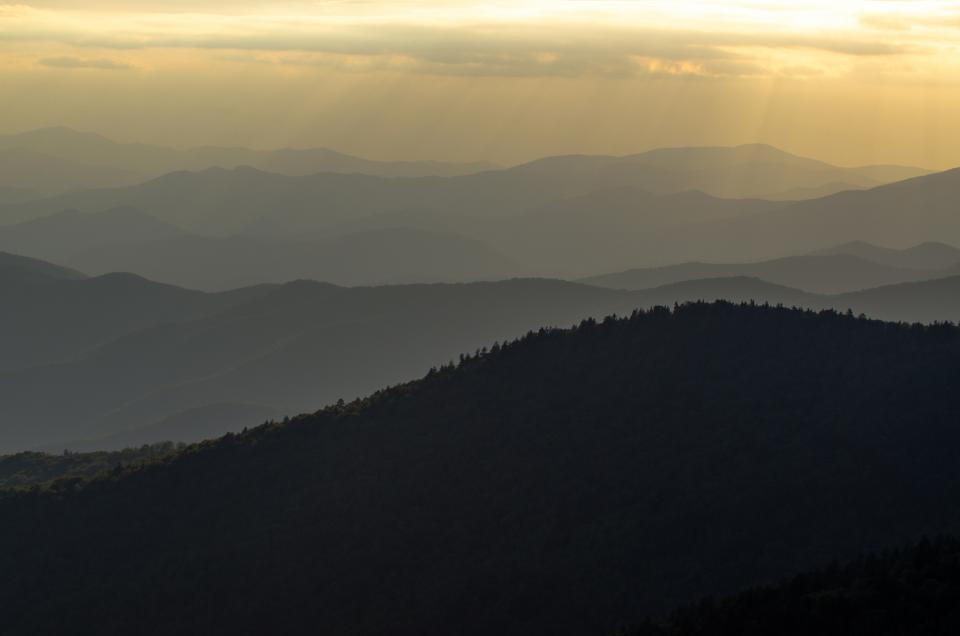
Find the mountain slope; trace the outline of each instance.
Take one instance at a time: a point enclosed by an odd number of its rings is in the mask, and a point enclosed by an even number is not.
[[[826,187],[830,184],[842,183],[858,187],[870,187],[924,174],[920,169],[869,166],[861,168],[842,168],[820,161],[794,155],[765,144],[748,144],[730,147],[661,148],[638,154],[617,157],[607,156],[580,156],[550,157],[513,168],[517,172],[563,174],[570,178],[584,173],[591,174],[596,182],[608,187],[628,185],[660,194],[694,189],[704,191],[718,197],[735,198],[783,198],[783,192]]]
[[[926,242],[904,249],[897,249],[877,246],[861,241],[857,241],[817,251],[815,255],[824,255],[847,254],[892,267],[897,267],[928,271],[933,270],[956,269],[960,264],[960,249],[943,243],[933,242]]]
[[[76,255],[93,249],[114,245],[155,241],[187,236],[186,232],[168,223],[164,223],[133,208],[121,207],[95,213],[82,213],[75,210],[69,210],[34,220],[10,226],[0,226],[0,248],[37,257],[65,262],[73,262]],[[96,274],[131,270],[123,267],[90,273]]]
[[[217,294],[207,294],[152,282],[130,274],[112,274],[91,278],[74,277],[69,271],[62,278],[43,285],[24,286],[0,279],[0,292],[3,296],[7,310],[0,313],[0,372],[43,364],[68,361],[105,343],[145,328],[191,320],[240,304],[267,292],[268,288],[255,287]]]
[[[883,245],[907,246],[934,240],[952,244],[960,243],[960,226],[956,222],[956,202],[960,194],[960,168],[865,190],[845,192],[819,199],[795,203],[765,215],[719,222],[688,237],[689,241],[701,246],[711,258],[719,258],[716,254],[739,254],[738,259],[761,259],[775,257],[783,253],[812,251],[847,242],[860,241]]]
[[[502,279],[524,273],[524,268],[480,242],[450,233],[402,228],[350,232],[343,235],[278,239],[238,236],[215,238],[183,234],[160,240],[132,241],[90,248],[64,257],[64,261],[80,267],[94,275],[114,271],[130,271],[154,280],[196,289],[221,290],[264,283],[279,283],[300,279],[320,280],[342,285],[362,285],[423,282],[449,282]]]
[[[638,263],[661,263],[676,258],[677,242],[692,228],[721,221],[766,213],[778,209],[783,204],[760,200],[721,199],[699,191],[687,191],[671,194],[655,195],[630,186],[592,191],[583,195],[552,201],[527,212],[463,229],[464,233],[477,236],[520,261],[531,263],[554,276],[576,277],[600,270],[626,267]]]
[[[96,188],[129,185],[140,180],[139,175],[123,166],[93,165],[87,160],[73,161],[19,147],[4,147],[0,140],[0,188],[12,188],[31,191],[37,194],[51,195],[89,188]]]
[[[732,277],[754,277],[770,282],[811,292],[829,294],[860,290],[884,285],[928,279],[938,275],[947,276],[954,272],[946,271],[940,273],[883,265],[852,255],[839,253],[827,255],[795,256],[755,263],[722,264],[710,263],[691,263],[655,268],[631,270],[584,279],[580,282],[606,287],[625,289],[644,289],[689,280]]]
[[[266,421],[282,417],[286,410],[253,404],[233,403],[216,403],[186,410],[142,427],[119,431],[109,436],[54,445],[44,450],[55,453],[68,449],[72,452],[116,451],[167,442],[192,443],[219,437],[229,432],[238,432],[244,428],[256,426]]]
[[[887,286],[840,295],[832,298],[834,305],[848,305],[856,312],[883,319],[907,322],[924,322],[941,321],[960,322],[960,276]]]
[[[882,636],[900,634],[949,635],[960,631],[960,542],[956,537],[946,536],[922,540],[906,548],[890,549],[860,557],[842,565],[835,562],[827,567],[801,574],[775,585],[753,588],[728,598],[703,600],[699,604],[683,607],[673,612],[668,620],[661,622],[650,621],[639,627],[618,632],[624,636],[703,636],[719,634],[777,634],[781,636]]]
[[[9,288],[15,286],[54,282],[64,280],[78,280],[86,278],[85,274],[75,270],[50,263],[41,260],[0,251],[0,289]]]
[[[727,300],[735,302],[754,302],[821,310],[829,309],[882,320],[909,323],[960,322],[960,275],[927,280],[890,285],[847,293],[830,295],[810,293],[754,278],[713,278],[675,283],[652,289],[635,292],[638,306],[647,307],[659,304],[671,305],[677,302]]]
[[[805,572],[775,585],[753,588],[728,598],[703,600],[698,604],[677,609],[664,623],[649,622],[643,626],[617,633],[626,636],[704,636],[720,634],[776,634],[780,636],[869,636],[915,634],[946,636],[960,631],[960,541],[954,537],[939,537],[932,540],[924,539],[911,546],[867,555],[842,565],[836,563],[812,572]]]
[[[169,461],[77,488],[7,496],[0,500],[0,622],[6,634],[87,633],[89,624],[112,633],[211,633],[571,634],[602,633],[674,603],[775,578],[831,559],[960,527],[960,515],[952,504],[960,493],[960,474],[953,451],[960,438],[953,415],[960,404],[953,380],[960,371],[960,333],[956,329],[901,327],[826,314],[723,305],[697,305],[636,315],[625,321],[587,322],[573,332],[547,331],[359,402],[194,448]]]

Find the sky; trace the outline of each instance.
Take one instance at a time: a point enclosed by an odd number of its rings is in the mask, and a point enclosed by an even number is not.
[[[323,146],[378,159],[488,160],[509,164],[545,155],[569,153],[625,154],[663,146],[720,145],[761,142],[843,165],[895,163],[941,168],[960,166],[960,1],[904,0],[736,0],[522,0],[482,2],[467,0],[296,0],[284,2],[175,0],[0,0],[0,133],[62,124],[120,139],[170,145]]]

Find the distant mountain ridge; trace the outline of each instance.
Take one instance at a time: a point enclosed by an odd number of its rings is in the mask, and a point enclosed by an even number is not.
[[[862,241],[856,241],[815,252],[822,255],[837,254],[849,254],[884,265],[930,271],[957,268],[960,264],[960,248],[938,242],[926,242],[901,250],[873,245]]]
[[[119,244],[126,245],[148,241],[165,240],[188,236],[187,232],[169,223],[164,222],[128,206],[122,206],[91,214],[69,210],[11,226],[0,226],[0,248],[53,261],[70,262],[79,254],[90,250]],[[132,271],[127,268],[114,268],[109,271]]]
[[[812,189],[811,197],[820,194],[815,190],[834,184],[848,184],[859,189],[928,174],[929,171],[917,168],[892,166],[869,166],[858,168],[842,168],[820,161],[794,155],[765,144],[747,144],[730,147],[703,147],[663,148],[626,156],[597,156],[575,155],[545,158],[515,167],[512,171],[546,174],[566,174],[570,179],[586,173],[592,175],[601,186],[626,185],[624,179],[627,174],[634,180],[629,185],[656,193],[665,193],[696,189],[724,198],[763,198],[784,199],[786,192]],[[639,168],[653,168],[647,172]]]
[[[208,291],[220,291],[266,283],[280,283],[298,279],[311,279],[349,285],[498,280],[530,273],[528,268],[475,239],[444,231],[397,227],[280,238],[238,235],[222,237],[200,236],[127,206],[96,213],[68,211],[10,226],[0,226],[0,249],[64,263],[95,276],[115,272],[130,272],[159,282]]]
[[[87,277],[86,275],[78,271],[33,258],[18,255],[0,251],[0,286],[6,287],[8,286],[50,283],[63,280],[79,280]]]
[[[246,165],[281,174],[302,175],[323,172],[360,173],[387,177],[450,176],[499,168],[494,164],[482,162],[460,163],[433,161],[376,161],[356,157],[325,148],[307,149],[254,150],[245,148],[204,146],[189,148],[172,148],[139,143],[120,143],[94,133],[82,132],[63,127],[54,127],[0,136],[0,150],[20,149],[46,155],[53,161],[68,162],[75,166],[112,166],[145,180],[178,170],[201,170],[213,167],[231,168]],[[88,180],[86,187],[97,187],[96,181]]]
[[[814,251],[853,241],[863,241],[877,245],[908,246],[933,241],[960,245],[960,226],[957,222],[956,202],[960,196],[960,168],[859,191],[849,191],[814,200],[797,202],[761,216],[723,221],[699,228],[686,238],[709,254],[738,252],[741,259],[759,260],[783,254]]]
[[[637,269],[586,278],[580,282],[606,287],[625,289],[645,289],[690,280],[713,278],[751,277],[777,284],[821,294],[836,294],[906,282],[914,282],[960,274],[960,249],[956,261],[928,259],[922,262],[937,264],[947,263],[943,269],[920,269],[909,267],[927,252],[923,247],[900,251],[891,249],[883,252],[854,245],[840,247],[805,256],[796,256],[752,263],[689,263],[655,268]]]
[[[87,161],[77,161],[47,154],[30,149],[16,146],[5,146],[0,136],[0,188],[8,188],[20,191],[22,197],[27,197],[30,192],[35,196],[60,194],[90,188],[131,185],[141,180],[140,175],[122,165],[101,165]]]

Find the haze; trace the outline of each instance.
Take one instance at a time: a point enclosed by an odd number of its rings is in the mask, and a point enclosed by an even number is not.
[[[841,165],[892,163],[939,169],[960,164],[960,6],[956,2],[864,0],[844,2],[583,1],[459,2],[446,1],[214,2],[83,2],[30,0],[0,5],[0,131],[10,133],[59,124],[91,130],[122,140],[177,145],[219,144],[266,148],[322,146],[376,159],[484,160],[510,164],[545,155],[569,153],[624,154],[662,146],[721,145],[762,142]]]

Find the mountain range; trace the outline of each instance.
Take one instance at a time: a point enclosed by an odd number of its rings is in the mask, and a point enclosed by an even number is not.
[[[349,399],[416,375],[442,361],[544,325],[565,326],[587,317],[629,313],[632,309],[700,300],[724,300],[847,311],[889,320],[929,322],[960,319],[960,275],[835,295],[816,294],[750,277],[692,279],[650,289],[626,291],[546,279],[521,279],[483,283],[345,287],[308,281],[241,288],[227,292],[205,293],[157,283],[126,273],[85,278],[52,267],[43,284],[10,283],[1,290],[17,310],[0,315],[0,417],[9,423],[0,439],[2,452],[30,448],[91,448],[118,439],[161,442],[165,431],[177,431],[176,441],[194,441],[221,427],[163,427],[163,421],[198,421],[196,409],[227,404],[238,426],[257,421],[265,413],[295,413],[342,398]]]
[[[56,265],[37,259],[17,255],[4,252],[0,252],[0,283],[6,290],[21,286],[65,280],[77,280],[86,278],[86,275],[78,271]]]
[[[276,150],[258,150],[235,147],[215,147],[173,148],[137,143],[120,143],[94,133],[82,132],[62,127],[54,127],[0,136],[0,164],[12,170],[0,172],[0,186],[30,188],[39,193],[52,194],[71,190],[128,185],[180,170],[202,170],[213,167],[232,168],[245,165],[280,174],[301,175],[324,172],[369,174],[387,177],[451,176],[499,168],[494,164],[482,162],[456,163],[433,161],[373,161],[322,148],[292,148]]]
[[[345,285],[496,280],[527,273],[527,269],[479,241],[448,232],[398,227],[356,231],[342,234],[281,238],[246,236],[210,237],[191,233],[132,208],[122,207],[96,213],[68,211],[10,226],[0,226],[0,249],[63,263],[92,275],[127,271],[159,282],[212,291],[222,291],[239,287],[301,279],[321,280]]]
[[[855,256],[872,262],[891,267],[921,270],[940,270],[952,267],[960,263],[960,249],[941,242],[926,242],[904,249],[898,249],[878,246],[862,241],[856,241],[818,251],[816,255],[845,254]]]
[[[798,202],[742,198],[760,194],[750,188],[731,194],[716,184],[752,183],[730,174],[753,175],[780,169],[802,181],[826,169],[819,164],[763,146],[744,147],[658,151],[625,158],[569,157],[547,159],[511,168],[450,177],[390,178],[360,174],[321,173],[302,176],[279,175],[247,167],[207,169],[199,172],[176,172],[133,186],[90,190],[0,206],[0,220],[8,225],[59,216],[67,209],[89,214],[127,208],[191,235],[222,239],[249,238],[302,241],[303,237],[333,238],[364,231],[401,229],[426,231],[478,241],[508,264],[512,274],[579,278],[602,272],[696,260],[738,262],[773,259],[788,254],[807,253],[858,240],[899,247],[931,241],[960,242],[952,222],[952,203],[960,193],[958,171],[926,175],[891,184]],[[95,264],[95,271],[134,269],[110,254]],[[53,248],[20,254],[56,257]],[[210,287],[210,283],[179,278],[176,283]],[[391,280],[382,271],[365,283]],[[453,266],[452,260],[441,260],[435,270]],[[159,272],[152,266],[139,273]],[[717,193],[741,198],[719,198]]]
[[[0,186],[31,189],[40,194],[53,194],[70,190],[127,185],[177,171],[246,166],[292,177],[324,172],[406,178],[431,176],[450,177],[502,169],[487,162],[455,163],[432,161],[373,161],[322,148],[265,150],[231,147],[172,148],[136,143],[119,143],[97,134],[56,127],[0,136],[0,164],[10,163],[11,170],[3,173]],[[757,144],[730,148],[660,149],[628,156],[568,156],[544,158],[514,168],[528,175],[551,173],[581,178],[587,172],[597,184],[622,185],[626,176],[637,186],[655,192],[675,192],[694,188],[729,197],[808,198],[847,189],[870,187],[925,174],[923,169],[900,166],[871,166],[843,168],[785,153],[771,147]]]
[[[941,244],[925,244],[904,250],[880,248],[864,243],[859,243],[826,250],[813,255],[786,257],[763,262],[729,264],[707,263],[691,263],[647,269],[637,269],[587,278],[580,281],[588,284],[619,289],[645,289],[690,280],[714,278],[750,277],[815,293],[834,294],[905,282],[911,282],[960,275],[960,250]],[[927,269],[908,265],[920,263],[944,267]],[[898,261],[901,265],[888,264]]]

